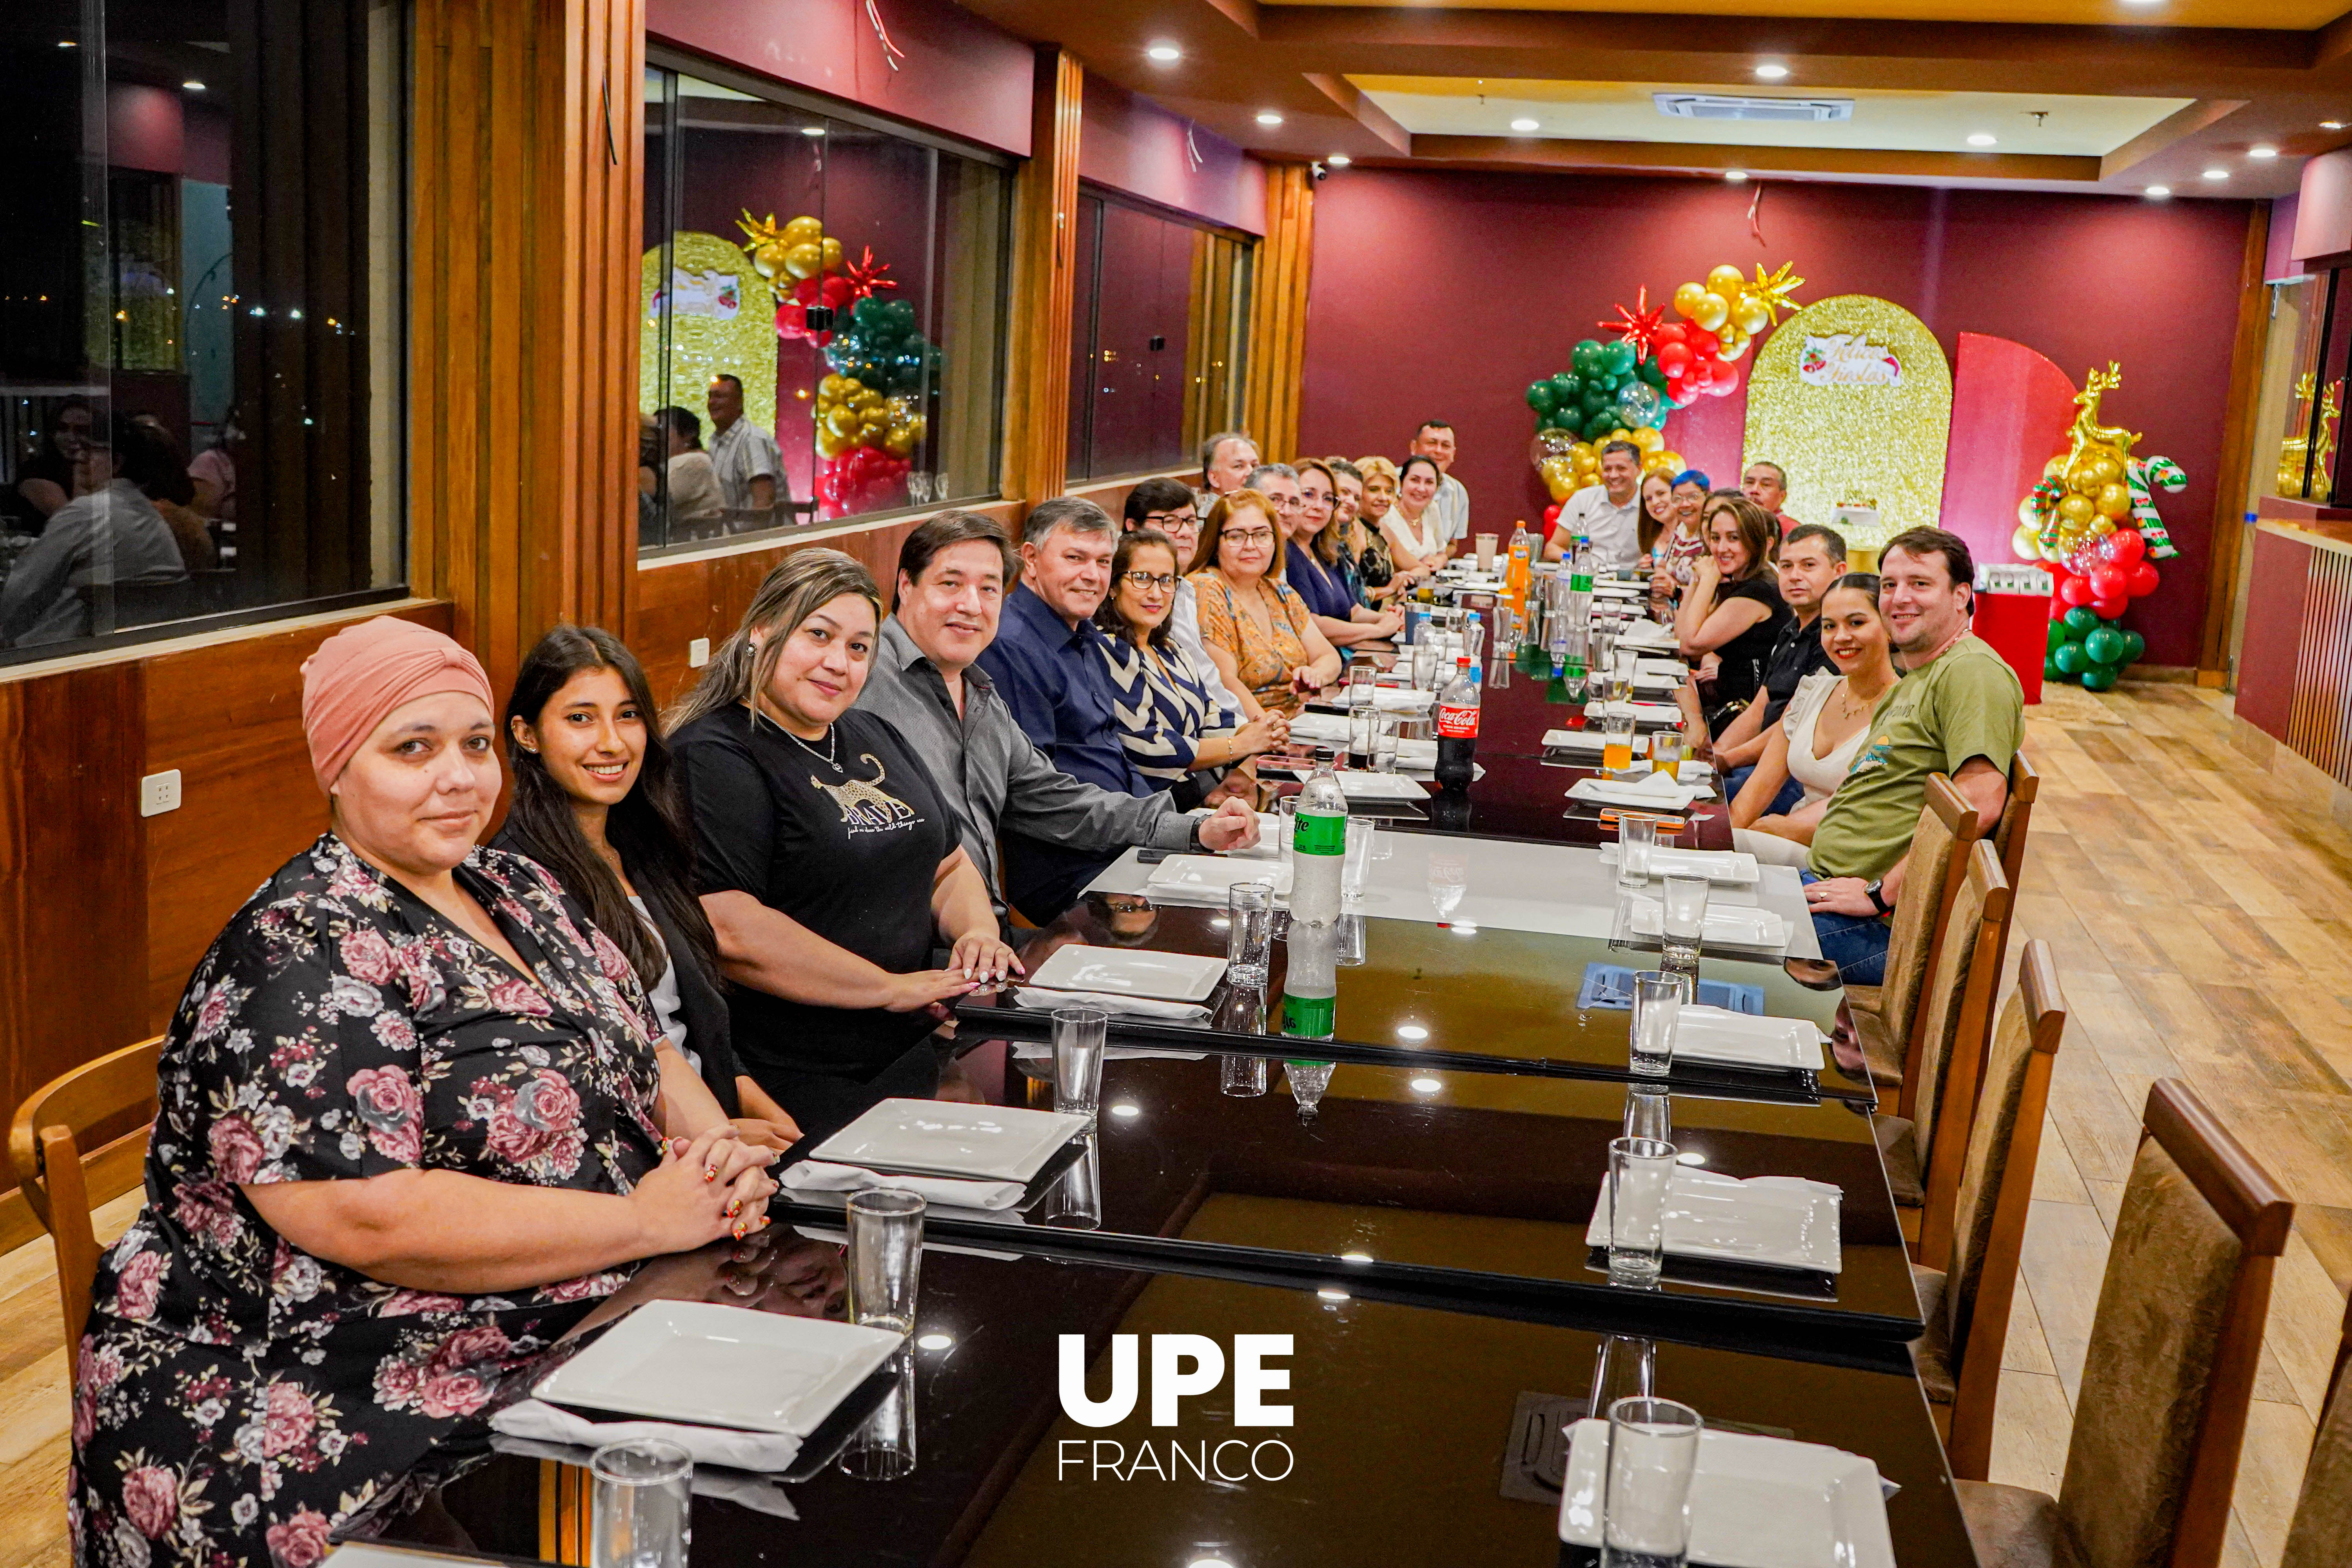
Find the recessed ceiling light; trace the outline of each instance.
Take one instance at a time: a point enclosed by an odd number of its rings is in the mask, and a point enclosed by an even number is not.
[[[1790,76],[1790,68],[1783,64],[1769,62],[1756,66],[1754,74],[1760,79],[1778,81]]]
[[[2201,177],[2208,181],[2222,181],[2230,178],[2230,170],[2220,167],[2212,167],[2203,170]]]
[[[1516,132],[1532,132],[1539,129],[1539,121],[1531,117],[1521,117],[1513,120],[1510,123],[1510,129]]]
[[[1282,125],[1284,117],[1280,113],[1273,111],[1262,111],[1255,116],[1256,121],[1261,126],[1273,127]]]
[[[1997,144],[1997,139],[1993,134],[1983,132],[1969,134],[1966,139],[1969,145],[1979,147],[1990,147]]]
[[[1147,58],[1160,64],[1172,64],[1181,59],[1181,51],[1177,46],[1168,43],[1160,43],[1149,47],[1146,51]]]
[[[184,90],[199,92],[206,90],[206,84],[202,80],[191,79],[184,81],[182,85]]]
[[[2148,197],[2158,199],[2168,198],[2172,193],[2168,185],[2156,184],[2147,187],[2145,193]]]
[[[1429,1077],[1422,1077],[1410,1079],[1409,1087],[1417,1093],[1429,1094],[1439,1092],[1443,1087],[1441,1079]]]
[[[951,1347],[954,1342],[953,1336],[945,1333],[934,1332],[921,1335],[916,1342],[919,1349],[936,1351]]]
[[[2249,148],[2248,156],[2255,160],[2267,160],[2275,159],[2278,155],[2278,150],[2273,146],[2263,144]]]
[[[1425,1026],[1412,1024],[1400,1025],[1396,1031],[1398,1038],[1410,1042],[1420,1042],[1427,1039],[1431,1031]]]
[[[1123,1119],[1131,1119],[1140,1115],[1140,1106],[1123,1102],[1112,1105],[1109,1109],[1112,1115]]]
[[[1349,155],[1342,153],[1334,153],[1326,158],[1325,163],[1331,167],[1348,167],[1352,161]]]
[[[1746,171],[1738,169],[1726,171],[1723,177],[1727,183],[1738,184],[1746,182],[1749,176]]]

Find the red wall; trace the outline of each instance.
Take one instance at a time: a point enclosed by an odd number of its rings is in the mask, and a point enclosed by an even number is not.
[[[1216,223],[1262,236],[1265,228],[1265,167],[1236,146],[1091,73],[1085,78],[1080,162],[1081,179]],[[1192,149],[1201,159],[1196,169],[1186,147],[1187,128],[1192,129]]]
[[[2137,450],[2170,456],[2189,474],[2189,487],[2160,506],[2182,557],[2163,564],[2164,584],[2134,612],[2153,664],[2195,662],[2248,208],[2245,202],[2089,197],[1823,184],[1769,184],[1758,216],[1767,243],[1759,248],[1748,222],[1754,189],[1704,181],[1362,170],[1338,172],[1318,186],[1301,426],[1302,451],[1402,451],[1423,417],[1451,418],[1464,447],[1457,468],[1483,524],[1534,516],[1548,500],[1525,454],[1535,423],[1521,396],[1528,383],[1566,366],[1568,349],[1645,283],[1654,303],[1717,263],[1794,262],[1803,301],[1847,292],[1880,295],[1918,313],[1951,355],[1963,329],[2012,338],[2046,354],[2078,379],[2087,366],[2120,361],[2125,386],[2105,401],[2104,418],[2147,433]],[[1666,427],[1668,445],[1682,447],[1680,414]],[[1710,419],[1737,398],[1700,402]]]

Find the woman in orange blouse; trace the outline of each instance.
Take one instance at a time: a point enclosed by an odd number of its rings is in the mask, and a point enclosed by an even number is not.
[[[1270,710],[1292,717],[1303,709],[1305,696],[1337,679],[1341,657],[1316,626],[1305,603],[1283,580],[1285,542],[1270,500],[1257,491],[1243,490],[1219,500],[1204,521],[1188,579],[1194,586],[1203,647],[1228,687],[1241,697],[1250,720]]]

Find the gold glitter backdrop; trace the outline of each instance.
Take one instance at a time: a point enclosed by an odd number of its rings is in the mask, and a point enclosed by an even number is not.
[[[658,247],[646,251],[641,263],[639,406],[646,414],[667,405],[688,408],[703,421],[706,446],[710,433],[705,389],[720,371],[739,376],[744,386],[745,417],[756,428],[772,433],[776,426],[777,344],[773,300],[768,285],[741,249],[719,235],[680,231],[671,237],[673,278],[668,286],[661,277],[662,252]],[[669,335],[667,389],[663,384],[662,332],[665,313],[656,309],[656,295],[667,286],[673,296],[667,315]]]
[[[1840,504],[1876,502],[1879,522],[1875,538],[1849,537],[1849,544],[1875,548],[1897,531],[1938,521],[1952,404],[1952,377],[1940,346],[1918,318],[1885,300],[1859,295],[1831,297],[1807,306],[1777,328],[1758,354],[1748,380],[1744,462],[1770,461],[1784,467],[1790,479],[1786,512],[1806,521],[1828,522]]]

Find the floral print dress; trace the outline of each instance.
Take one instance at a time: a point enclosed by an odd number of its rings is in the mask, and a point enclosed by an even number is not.
[[[658,1071],[638,985],[616,946],[572,910],[548,873],[525,857],[478,847],[456,873],[532,970],[528,980],[330,835],[285,865],[232,919],[191,977],[163,1048],[143,1211],[100,1263],[74,1396],[68,1513],[80,1568],[304,1568],[325,1555],[329,1532],[362,1506],[382,1505],[436,1444],[489,1401],[501,1377],[541,1350],[628,1277],[621,1268],[535,1288],[467,1296],[394,1287],[300,1250],[271,1230],[240,1184],[373,1177],[404,1169],[443,1170],[500,1182],[623,1194],[659,1162]]]

